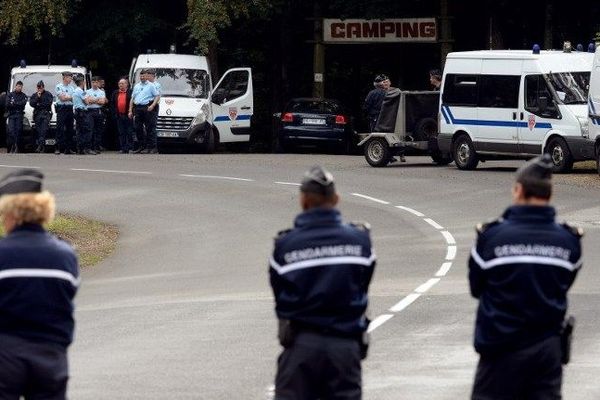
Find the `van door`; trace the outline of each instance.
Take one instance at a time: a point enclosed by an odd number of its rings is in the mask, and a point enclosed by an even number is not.
[[[596,52],[591,75],[588,102],[589,125],[590,139],[597,139],[600,135],[600,47]]]
[[[478,131],[476,149],[480,151],[488,151],[498,153],[518,153],[518,124],[519,92],[521,80],[522,60],[487,59],[482,61],[482,73],[480,77],[477,116],[479,126]]]
[[[546,134],[560,119],[560,113],[552,94],[543,75],[539,73],[526,74],[523,78],[521,101],[523,105],[523,111],[520,111],[519,116],[521,123],[519,130],[519,138],[520,152],[527,154],[542,154],[542,149],[543,141]]]
[[[253,96],[252,73],[250,68],[235,68],[227,71],[218,82],[213,91],[211,97],[213,120],[214,124],[219,131],[220,141],[224,143],[233,142],[245,142],[250,140],[251,125],[251,121],[253,114]]]

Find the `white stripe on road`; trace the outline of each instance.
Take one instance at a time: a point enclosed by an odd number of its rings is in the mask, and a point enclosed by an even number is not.
[[[416,291],[414,292],[422,294],[426,292],[430,289],[436,284],[440,281],[440,278],[432,278],[414,290]]]
[[[396,206],[396,208],[401,209],[408,212],[413,214],[418,217],[422,217],[426,216],[422,213],[411,208],[402,206]]]
[[[34,166],[26,166],[12,165],[8,165],[0,164],[0,167],[5,168],[14,168],[31,169],[41,169],[40,167]]]
[[[302,185],[298,183],[286,182],[281,182],[277,181],[273,183],[281,185],[298,186],[300,186]]]
[[[386,322],[394,316],[393,314],[382,314],[371,321],[368,327],[367,332],[371,332]]]
[[[352,195],[378,203],[386,205],[390,204],[389,202],[379,199],[369,196],[357,193],[352,193]]]
[[[179,174],[179,176],[183,177],[198,178],[209,179],[213,179],[232,180],[237,181],[254,182],[254,180],[252,179],[234,177],[224,176],[205,175],[183,174]]]
[[[436,229],[440,230],[444,229],[444,227],[440,225],[436,222],[430,218],[425,218],[424,221]]]
[[[130,171],[116,170],[94,169],[74,168],[70,168],[71,171],[86,172],[110,173],[119,174],[144,174],[148,175],[153,173],[152,172],[142,171]]]
[[[446,275],[449,271],[452,266],[452,262],[444,262],[438,271],[438,272],[434,275],[438,277],[442,277]]]
[[[455,245],[456,243],[456,242],[453,236],[450,232],[446,231],[441,231],[441,233],[444,237],[448,245]]]
[[[411,304],[422,295],[418,293],[411,293],[398,302],[398,303],[390,308],[389,311],[396,313],[399,312],[403,310]]]
[[[457,252],[457,248],[454,244],[453,246],[448,246],[447,251],[446,260],[451,261],[455,259]]]

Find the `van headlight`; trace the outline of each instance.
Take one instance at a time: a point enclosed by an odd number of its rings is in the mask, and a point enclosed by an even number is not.
[[[192,121],[192,126],[196,126],[202,124],[204,124],[206,121],[206,113],[205,115],[204,111],[200,111]]]
[[[582,137],[589,138],[589,122],[588,118],[581,117],[577,117],[580,125]]]

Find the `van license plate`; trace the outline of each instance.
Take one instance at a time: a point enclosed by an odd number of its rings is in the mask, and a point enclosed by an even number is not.
[[[310,118],[306,118],[302,120],[302,123],[305,125],[325,125],[326,123],[325,119],[318,119]]]
[[[164,132],[160,131],[156,133],[158,137],[174,138],[178,138],[179,136],[179,134],[175,132]]]
[[[46,145],[51,146],[57,145],[56,144],[56,140],[54,139],[46,139],[45,142]]]

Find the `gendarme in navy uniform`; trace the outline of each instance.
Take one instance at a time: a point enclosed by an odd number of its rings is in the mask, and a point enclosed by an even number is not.
[[[567,293],[582,265],[581,230],[565,224],[556,223],[556,211],[549,203],[552,192],[551,173],[553,165],[549,155],[545,155],[528,163],[518,171],[513,191],[513,205],[506,210],[500,219],[488,224],[478,227],[478,237],[469,261],[469,279],[472,296],[479,299],[474,341],[475,349],[480,355],[472,396],[473,400],[494,399],[561,399],[562,365],[568,361],[570,338],[567,329],[563,329],[567,307]]]
[[[0,242],[0,400],[17,400],[23,397],[27,400],[62,400],[66,398],[68,376],[67,350],[73,339],[74,324],[73,313],[73,300],[80,282],[77,256],[71,246],[50,234],[43,228],[43,224],[50,222],[54,215],[54,197],[47,191],[41,192],[43,175],[36,170],[20,170],[8,175],[0,181],[0,209],[1,219],[6,235]]]
[[[270,278],[276,304],[276,313],[279,320],[279,338],[284,350],[279,358],[275,389],[275,400],[361,399],[361,367],[360,360],[366,356],[366,332],[369,322],[365,315],[368,300],[367,291],[375,266],[375,256],[373,252],[368,227],[364,224],[347,224],[343,222],[339,211],[335,208],[339,200],[331,174],[319,167],[315,167],[306,173],[301,186],[300,200],[303,212],[297,216],[293,229],[279,233],[270,262]]]

